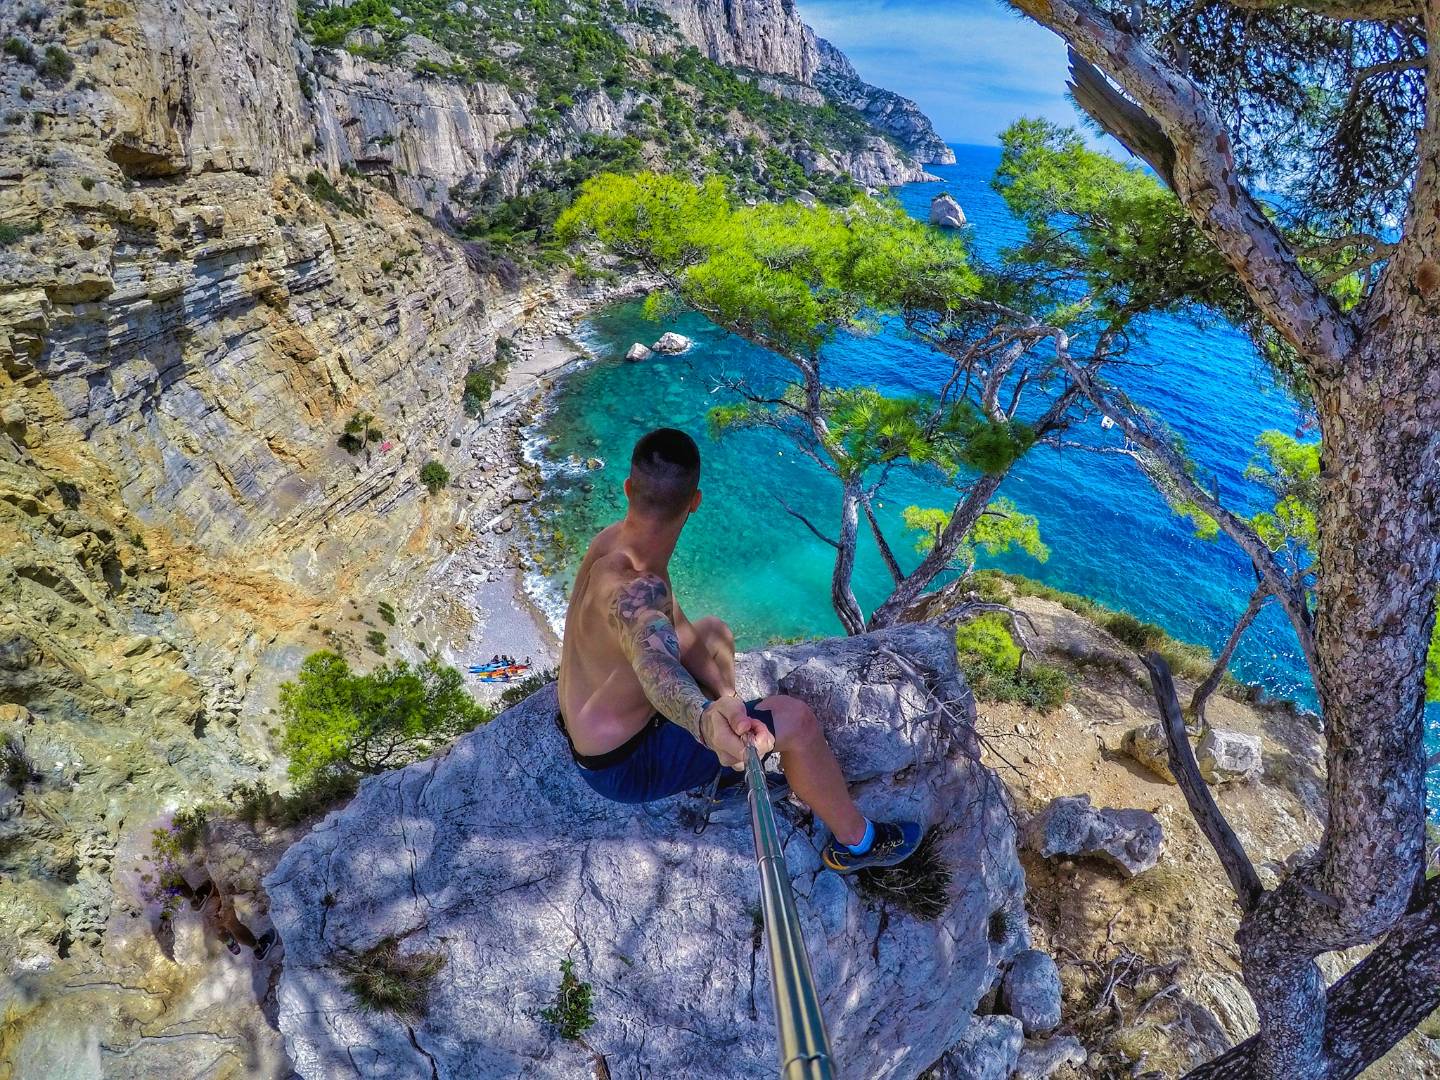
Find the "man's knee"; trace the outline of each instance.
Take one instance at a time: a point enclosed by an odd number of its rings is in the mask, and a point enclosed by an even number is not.
[[[808,704],[801,700],[787,695],[776,695],[760,703],[760,707],[770,710],[775,721],[776,748],[783,750],[822,738],[823,732],[817,717]]]
[[[735,643],[734,635],[727,623],[718,617],[709,616],[697,620],[694,624],[697,638],[711,648],[718,647],[728,649],[733,652]]]

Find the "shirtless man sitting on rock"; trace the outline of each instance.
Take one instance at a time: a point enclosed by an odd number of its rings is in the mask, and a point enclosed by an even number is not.
[[[599,795],[623,803],[649,802],[700,787],[718,777],[723,766],[742,772],[746,741],[753,741],[762,756],[777,749],[790,789],[815,812],[833,834],[821,854],[826,865],[839,873],[900,863],[917,849],[923,832],[918,822],[871,822],[861,814],[851,797],[837,761],[811,708],[800,700],[780,694],[745,703],[734,689],[734,635],[718,617],[688,621],[671,590],[667,567],[688,517],[701,506],[699,449],[687,434],[662,428],[641,438],[633,453],[631,473],[624,486],[629,508],[624,519],[601,532],[593,541],[578,572],[566,621],[558,686],[561,724],[582,777]]]

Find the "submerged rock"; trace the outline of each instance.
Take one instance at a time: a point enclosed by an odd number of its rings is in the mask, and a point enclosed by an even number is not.
[[[556,1032],[540,1015],[555,999],[564,960],[592,990],[594,1023],[584,1037],[616,1076],[772,1077],[777,1063],[767,958],[758,924],[759,890],[749,823],[716,822],[697,837],[687,796],[636,808],[604,801],[584,784],[554,723],[555,697],[551,686],[461,740],[444,756],[366,781],[356,799],[290,850],[266,882],[286,956],[277,1019],[299,1075],[314,1079],[361,1070],[393,1078],[591,1075],[592,1054]],[[879,904],[822,865],[817,855],[824,834],[796,804],[783,804],[780,835],[836,1056],[856,1078],[915,1077],[968,1037],[977,1003],[992,991],[1012,956],[1026,947],[1022,880],[1006,792],[976,756],[973,700],[957,669],[952,639],[942,629],[908,626],[870,635],[748,654],[739,663],[739,688],[746,698],[782,690],[811,702],[829,735],[862,809],[877,818],[911,817],[938,826],[937,852],[952,876],[940,885],[945,907],[933,922],[915,918],[892,899]],[[336,962],[394,936],[405,953],[438,952],[446,958],[421,1017],[406,1021],[360,1008]],[[939,699],[958,702],[959,723],[937,717],[930,694],[910,680],[886,650],[908,658]]]
[[[625,355],[625,360],[633,362],[643,361],[650,358],[653,354],[651,349],[636,341],[629,349]]]
[[[687,337],[675,332],[666,332],[652,347],[653,352],[665,355],[677,355],[688,351],[693,345],[693,341]]]
[[[1119,868],[1127,878],[1154,868],[1163,850],[1163,829],[1158,819],[1151,813],[1136,809],[1098,809],[1091,807],[1089,795],[1058,797],[1031,820],[1025,827],[1025,845],[1046,859],[1059,855],[1100,858]]]
[[[931,204],[929,218],[931,224],[943,228],[960,228],[966,225],[967,221],[963,210],[956,200],[948,193],[942,193],[934,198]]]

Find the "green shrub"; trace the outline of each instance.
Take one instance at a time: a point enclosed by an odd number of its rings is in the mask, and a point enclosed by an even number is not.
[[[504,380],[508,374],[509,360],[500,360],[498,348],[496,361],[490,364],[471,368],[465,379],[463,401],[466,414],[472,417],[479,416],[492,398],[495,390]]]
[[[1063,671],[1052,665],[1036,662],[1024,663],[1022,652],[1013,640],[1003,615],[992,612],[960,625],[955,633],[959,663],[971,688],[980,700],[1015,703],[1050,712],[1065,701],[1070,683]]]
[[[179,810],[173,814],[171,830],[181,851],[188,853],[193,852],[203,838],[205,828],[208,822],[208,808],[201,806]]]
[[[556,672],[553,668],[542,671],[533,671],[520,681],[507,686],[499,698],[499,708],[506,709],[518,704],[556,679]]]
[[[29,101],[33,100],[34,96],[34,92],[33,87],[29,84],[25,84],[20,87],[19,94],[22,100]]]
[[[0,222],[0,248],[6,248],[18,240],[22,240],[28,236],[35,236],[40,230],[40,222],[30,222],[25,225],[14,225],[8,222]]]
[[[332,809],[336,804],[353,796],[358,788],[358,776],[353,773],[331,770],[319,774],[297,786],[287,795],[272,791],[259,780],[235,786],[226,795],[225,812],[253,826],[263,824],[289,828]]]
[[[290,758],[289,774],[302,786],[330,772],[370,774],[403,764],[490,719],[492,713],[468,696],[460,673],[431,657],[415,667],[404,661],[383,665],[368,675],[355,675],[341,656],[327,650],[308,656],[294,682],[286,682],[280,688],[280,706],[285,725],[281,745]]]
[[[80,184],[85,191],[92,191],[96,184],[96,180],[92,177],[86,176],[81,179]]]
[[[997,671],[1013,671],[1020,666],[1022,657],[1021,650],[1014,640],[1007,626],[1005,617],[997,612],[980,616],[958,626],[956,632],[956,648],[960,653],[973,655]]]
[[[1163,630],[1155,624],[1144,622],[1125,612],[1110,612],[1100,618],[1101,625],[1122,643],[1137,651],[1145,651],[1153,648],[1166,637]]]
[[[366,638],[367,643],[371,649],[381,656],[385,656],[388,651],[387,639],[385,634],[378,630],[372,630],[367,633]]]
[[[318,201],[327,203],[353,216],[362,217],[366,215],[364,207],[340,191],[322,171],[312,170],[305,179],[305,187],[310,196]]]
[[[36,66],[37,73],[43,78],[56,81],[67,81],[73,73],[75,66],[74,61],[62,47],[53,44],[46,47],[43,59]]]
[[[33,46],[25,40],[12,36],[6,38],[3,44],[3,52],[24,64],[36,66],[37,58]]]
[[[560,961],[561,980],[553,1004],[541,1012],[542,1019],[554,1026],[562,1037],[569,1040],[577,1040],[597,1022],[593,1012],[593,991],[590,984],[582,981],[574,974],[574,961],[568,958]]]
[[[339,960],[337,965],[347,977],[348,986],[361,1008],[369,1011],[389,1013],[409,1022],[423,1018],[431,983],[447,962],[439,952],[421,952],[408,955],[400,954],[398,939],[389,936],[363,953],[346,955]]]
[[[383,430],[375,425],[375,417],[367,413],[357,412],[348,420],[338,441],[339,447],[354,455],[366,450],[370,444],[379,441],[383,436]]]
[[[450,482],[450,475],[447,469],[438,461],[430,460],[423,465],[419,474],[419,479],[433,497]]]
[[[397,617],[394,607],[388,601],[380,600],[377,605],[377,610],[382,620],[392,627],[396,625]]]

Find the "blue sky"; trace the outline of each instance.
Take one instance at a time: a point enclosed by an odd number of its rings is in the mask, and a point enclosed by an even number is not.
[[[800,15],[822,36],[843,49],[866,81],[916,99],[948,142],[996,144],[998,133],[1020,115],[1041,116],[1078,126],[1080,120],[1065,94],[1066,52],[1058,36],[1021,17],[997,0],[799,0]]]

